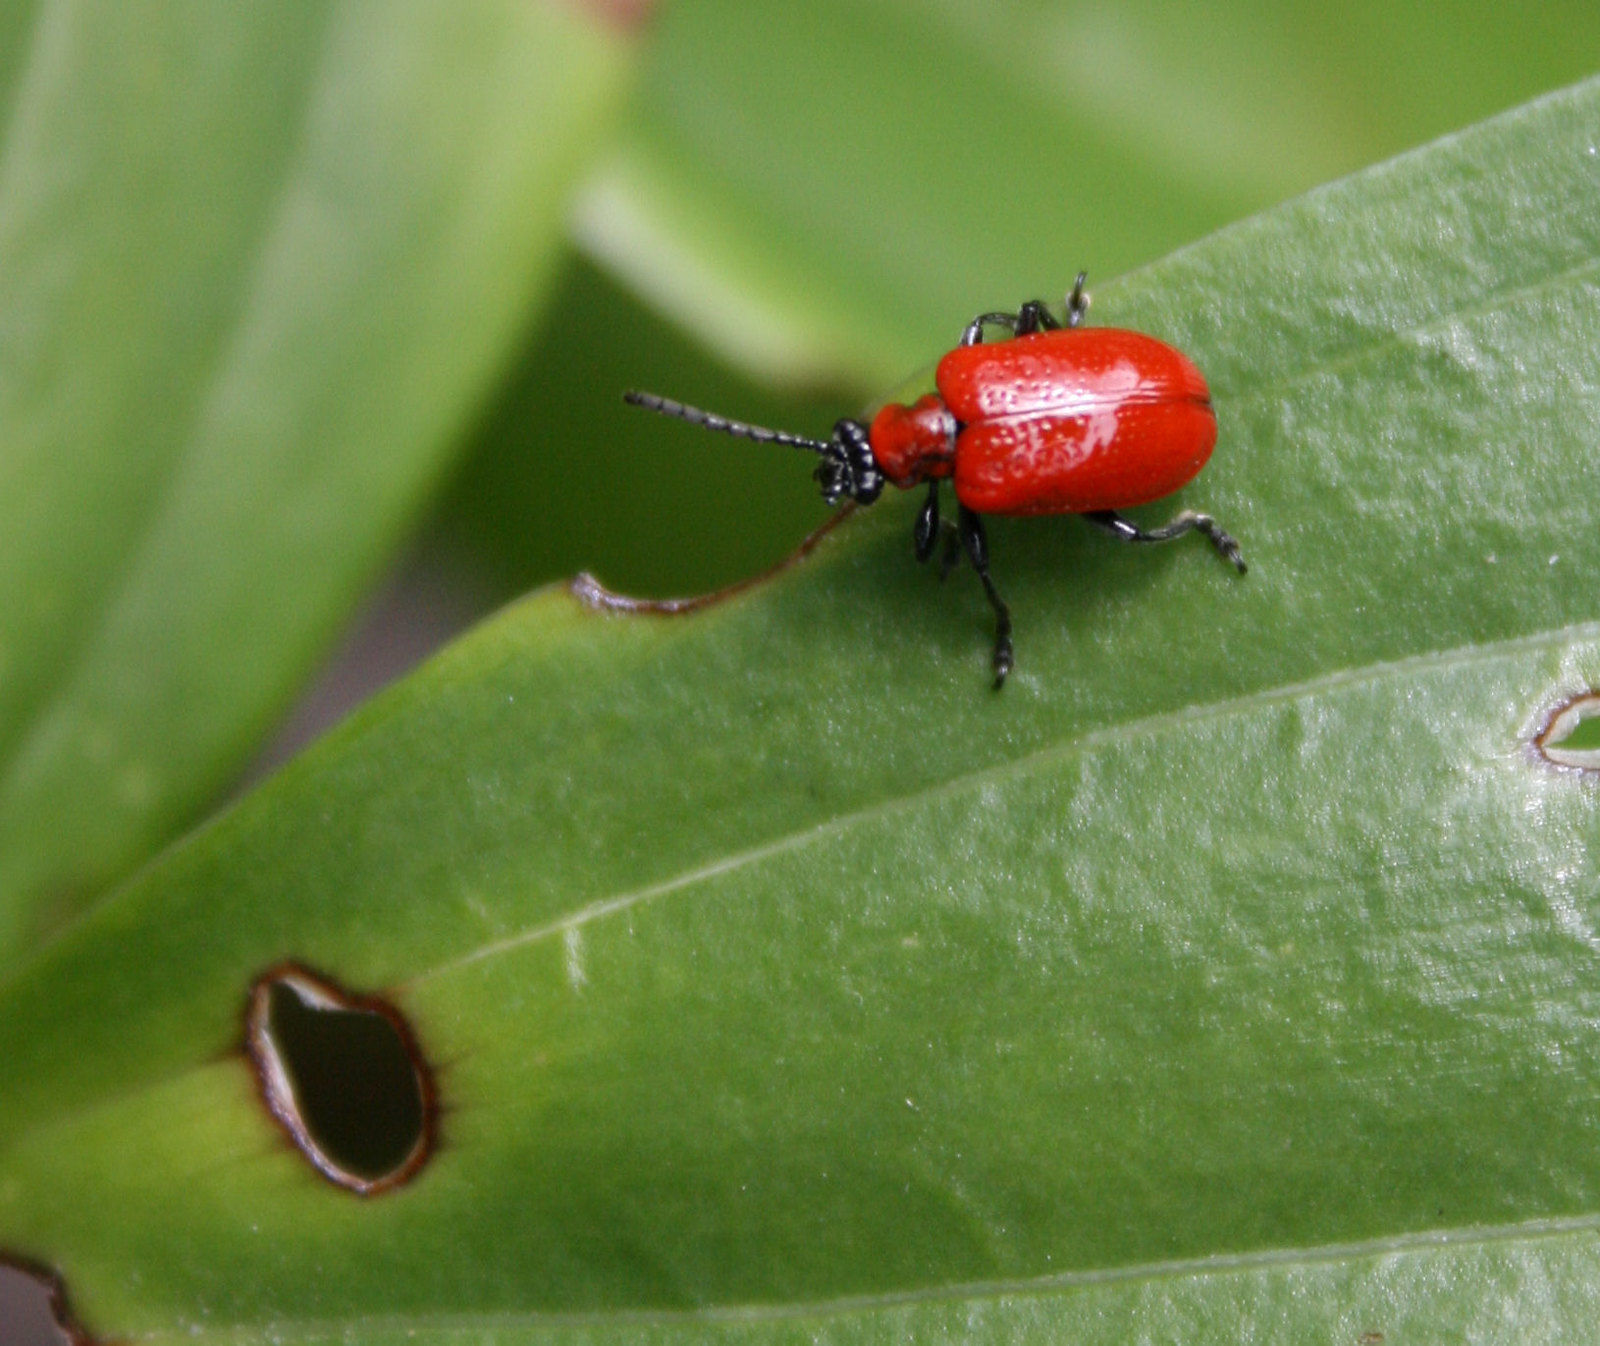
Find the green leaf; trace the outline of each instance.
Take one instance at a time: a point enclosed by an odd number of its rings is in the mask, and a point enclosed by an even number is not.
[[[1242,224],[1099,292],[1094,317],[1173,339],[1209,373],[1223,431],[1216,459],[1181,502],[1213,510],[1244,542],[1253,570],[1237,578],[1200,544],[1128,551],[1068,519],[996,521],[994,567],[1018,619],[1019,669],[1000,696],[986,690],[989,616],[968,574],[940,586],[907,557],[911,499],[856,516],[766,585],[682,616],[589,609],[561,588],[533,596],[453,647],[95,909],[0,986],[0,1243],[59,1265],[92,1327],[149,1340],[770,1340],[991,1334],[1036,1340],[1462,1333],[1553,1340],[1587,1331],[1600,1285],[1597,783],[1539,760],[1528,745],[1555,706],[1600,681],[1599,538],[1588,470],[1600,429],[1600,81],[1585,84]],[[252,980],[288,958],[397,1003],[439,1081],[441,1145],[411,1183],[363,1201],[321,1179],[268,1118],[237,1042]]]
[[[568,186],[622,84],[619,44],[562,7],[497,1],[403,9],[369,3],[277,7],[79,0],[8,10],[4,30],[23,40],[0,63],[0,483],[0,963],[184,826],[233,777],[393,546],[459,440],[461,423],[497,372],[559,243]]]

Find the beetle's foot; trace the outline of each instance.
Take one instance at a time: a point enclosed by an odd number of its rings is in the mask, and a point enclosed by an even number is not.
[[[1205,535],[1222,558],[1233,565],[1240,574],[1247,573],[1248,567],[1238,541],[1218,524],[1210,515],[1194,513],[1187,516],[1192,520],[1192,527]],[[1180,515],[1180,520],[1186,516]]]
[[[1065,308],[1068,328],[1076,328],[1080,326],[1087,314],[1090,304],[1090,298],[1085,290],[1087,271],[1079,271],[1072,290],[1067,297]]]
[[[994,680],[991,688],[996,692],[1002,688],[1014,665],[1014,658],[1012,642],[1008,632],[999,636],[996,641],[993,657]]]

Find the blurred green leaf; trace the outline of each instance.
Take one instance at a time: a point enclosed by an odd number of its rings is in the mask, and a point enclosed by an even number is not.
[[[1527,742],[1555,704],[1600,680],[1600,534],[1588,468],[1600,430],[1600,82],[1592,82],[1296,201],[1103,289],[1094,316],[1173,339],[1209,372],[1223,431],[1217,457],[1183,502],[1216,510],[1254,563],[1241,580],[1199,545],[1129,551],[1069,519],[996,522],[995,571],[1018,616],[1019,669],[1001,696],[987,692],[988,614],[968,574],[941,587],[908,558],[909,499],[858,516],[763,588],[683,618],[588,611],[563,589],[538,594],[460,642],[119,892],[0,985],[0,1241],[61,1266],[92,1326],[149,1341],[481,1340],[888,1339],[911,1334],[1093,1340],[1471,1334],[1538,1340],[1582,1337],[1600,1299],[1599,873],[1595,779],[1534,760]],[[235,1044],[251,978],[286,957],[397,998],[440,1076],[442,1148],[410,1186],[363,1202],[319,1179],[273,1128]]]
[[[1600,39],[1600,9],[1581,0],[1510,10],[1457,0],[1426,4],[1355,0],[1332,8],[1318,0],[1235,0],[1224,6],[1090,0],[774,0],[692,0],[664,7],[636,113],[609,166],[588,187],[577,233],[593,254],[739,365],[778,385],[844,377],[875,394],[947,340],[980,308],[1008,306],[1039,293],[1059,297],[1081,266],[1104,280],[1297,192],[1591,73]]]
[[[478,431],[479,451],[471,455],[441,503],[436,531],[455,553],[479,561],[496,590],[508,599],[553,576],[592,566],[611,586],[654,596],[702,593],[772,566],[828,514],[810,477],[788,456],[702,434],[664,435],[656,419],[622,403],[621,390],[635,386],[666,391],[700,405],[728,408],[757,423],[828,429],[840,413],[840,393],[803,398],[777,395],[715,365],[680,339],[668,323],[580,258],[571,261],[550,300],[548,316],[522,357],[520,375],[497,399]]]
[[[21,37],[0,66],[0,510],[0,963],[163,842],[233,777],[388,554],[460,438],[462,422],[498,371],[557,250],[569,185],[622,86],[621,44],[566,7],[490,0],[463,5],[220,5],[77,1],[8,8],[0,33]]]

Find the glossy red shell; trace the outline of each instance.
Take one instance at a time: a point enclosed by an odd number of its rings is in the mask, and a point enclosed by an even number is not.
[[[1189,482],[1207,462],[1216,440],[1216,424],[1205,379],[1188,357],[1150,336],[1118,329],[1078,328],[1035,333],[1004,341],[955,348],[940,361],[936,374],[939,398],[923,398],[912,407],[886,406],[872,423],[870,444],[886,476],[898,486],[953,475],[957,499],[979,513],[1023,515],[1122,509],[1165,497]]]

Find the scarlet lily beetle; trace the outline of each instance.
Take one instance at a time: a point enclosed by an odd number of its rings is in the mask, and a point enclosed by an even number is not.
[[[1065,328],[1038,299],[1024,304],[1017,313],[987,312],[975,317],[935,370],[937,393],[880,408],[870,425],[852,418],[839,419],[828,442],[754,426],[648,393],[627,391],[626,402],[728,435],[811,450],[823,457],[814,474],[827,504],[847,497],[861,506],[876,502],[887,482],[906,490],[926,482],[929,489],[912,531],[917,561],[929,560],[939,534],[939,483],[953,477],[959,520],[946,539],[942,570],[947,574],[964,551],[996,614],[993,687],[1000,689],[1014,664],[1010,612],[992,582],[983,515],[1077,514],[1124,542],[1163,542],[1197,530],[1242,574],[1247,568],[1238,543],[1207,514],[1184,510],[1162,527],[1144,530],[1117,512],[1168,496],[1195,478],[1210,457],[1218,433],[1206,381],[1187,356],[1152,337],[1128,330],[1083,328],[1089,302],[1081,272],[1066,302]],[[985,328],[1007,329],[1012,339],[985,345]]]

